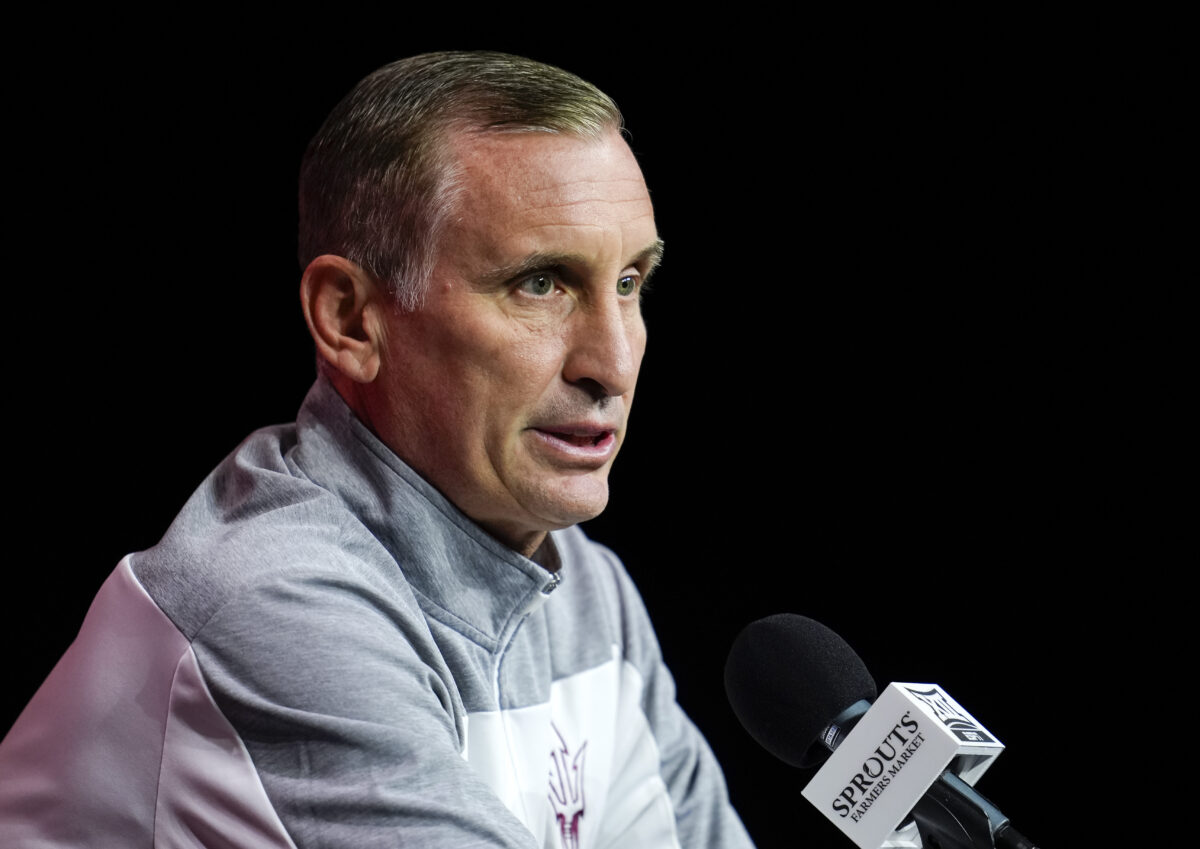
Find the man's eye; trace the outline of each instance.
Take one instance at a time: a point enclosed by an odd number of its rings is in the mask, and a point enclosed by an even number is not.
[[[636,293],[638,286],[638,281],[636,277],[632,276],[626,276],[619,279],[617,286],[617,291],[620,296],[627,296]]]
[[[554,290],[556,285],[555,280],[551,275],[545,274],[537,274],[527,278],[520,283],[518,288],[526,293],[538,296],[543,296],[551,294]]]

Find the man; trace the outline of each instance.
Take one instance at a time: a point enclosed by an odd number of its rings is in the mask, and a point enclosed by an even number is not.
[[[622,137],[616,105],[594,87],[560,70],[500,54],[432,54],[392,64],[369,76],[336,108],[311,144],[301,174],[301,303],[318,355],[319,377],[293,425],[257,431],[211,474],[154,549],[126,557],[98,594],[78,638],[0,747],[0,823],[10,845],[655,847],[749,845],[708,746],[679,708],[639,596],[619,562],[573,527],[606,507],[608,472],[623,440],[646,337],[638,299],[662,252],[643,175]]]

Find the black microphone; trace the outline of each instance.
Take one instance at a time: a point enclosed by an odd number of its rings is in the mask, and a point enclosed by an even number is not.
[[[836,633],[817,621],[794,614],[777,614],[749,624],[734,641],[725,668],[725,687],[732,709],[749,735],[775,756],[794,767],[813,767],[828,757],[867,714],[878,693],[875,682],[858,654]],[[1036,849],[993,804],[949,769],[933,780],[939,766],[923,780],[933,782],[919,799],[915,790],[909,820],[914,820],[924,845],[956,849]],[[899,773],[924,737],[910,732],[919,725],[908,712],[877,753],[890,756],[890,775],[884,772],[884,758],[872,757],[837,801],[842,817],[851,811],[850,803],[861,804],[861,815],[884,794],[890,782],[918,778],[913,769]],[[937,698],[906,684],[905,698]],[[823,811],[850,839],[858,841],[844,822]],[[909,754],[897,756],[898,741],[909,742]],[[891,697],[899,685],[892,685],[884,695]],[[878,774],[872,769],[875,760],[880,764]]]
[[[784,613],[758,620],[745,627],[734,641],[724,671],[726,693],[736,716],[750,736],[775,756],[794,767],[809,768],[823,761],[877,695],[876,684],[862,660],[841,636],[821,623],[803,616]],[[842,716],[859,706],[858,716]]]

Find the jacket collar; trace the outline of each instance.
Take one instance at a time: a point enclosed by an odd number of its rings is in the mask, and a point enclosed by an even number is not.
[[[356,417],[328,380],[321,375],[310,390],[297,416],[298,443],[291,457],[304,475],[339,498],[389,553],[413,589],[424,612],[492,651],[504,645],[526,614],[537,608],[558,584],[564,567],[553,573],[494,539],[410,468]],[[549,548],[542,562],[558,562],[552,536],[547,536]]]

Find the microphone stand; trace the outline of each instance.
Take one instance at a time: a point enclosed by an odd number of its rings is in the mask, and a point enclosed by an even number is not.
[[[923,849],[1038,849],[1035,845],[1012,827],[1010,821],[985,797],[953,773],[944,771],[913,809],[911,815],[916,822]]]

